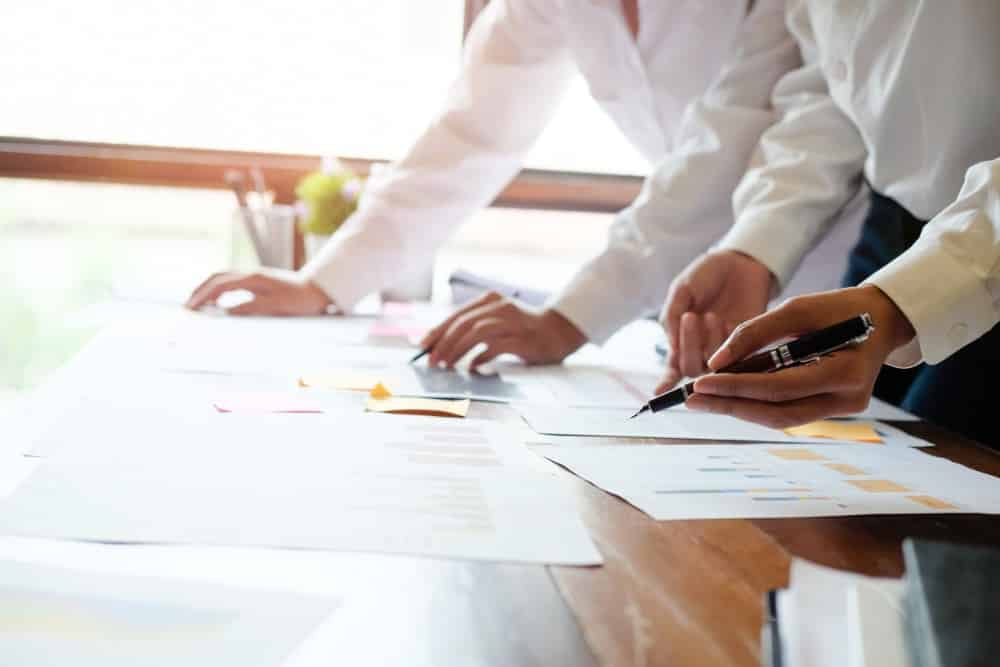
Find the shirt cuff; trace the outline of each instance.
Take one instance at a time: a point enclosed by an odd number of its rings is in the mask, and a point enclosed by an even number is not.
[[[617,294],[607,289],[608,281],[584,271],[579,274],[560,292],[550,300],[545,306],[558,312],[580,330],[590,342],[600,345],[607,341],[618,329],[638,316],[634,299],[622,294]]]
[[[809,244],[801,239],[788,238],[784,233],[779,243],[774,236],[774,231],[778,230],[787,231],[787,226],[768,225],[771,229],[765,233],[752,219],[734,225],[713,248],[714,251],[735,251],[749,256],[767,267],[777,281],[772,290],[772,298],[778,294],[787,286],[797,269],[802,257],[809,250]]]
[[[996,310],[991,297],[982,280],[943,248],[936,239],[931,242],[918,243],[862,283],[876,286],[892,300],[908,319],[916,332],[916,337],[911,343],[894,351],[886,361],[890,365],[903,368],[918,364],[922,360],[930,364],[939,363],[966,345],[987,333],[996,323]]]
[[[312,282],[324,292],[338,310],[348,314],[364,298],[378,289],[378,278],[373,273],[369,258],[363,257],[364,253],[348,253],[340,251],[338,240],[335,235],[299,272],[303,280]]]

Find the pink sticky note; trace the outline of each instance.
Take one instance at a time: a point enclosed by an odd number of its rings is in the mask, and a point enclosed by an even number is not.
[[[324,407],[314,398],[303,391],[302,395],[296,393],[266,392],[250,393],[235,394],[212,403],[216,410],[222,413],[324,413]]]

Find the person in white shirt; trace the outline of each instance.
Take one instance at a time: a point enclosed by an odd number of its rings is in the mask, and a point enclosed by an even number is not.
[[[708,362],[716,370],[768,344],[869,311],[877,329],[867,342],[813,364],[770,374],[715,374],[699,379],[687,406],[780,427],[854,412],[867,405],[883,363],[906,368],[924,362],[902,389],[903,408],[992,445],[1000,445],[992,387],[1000,365],[1000,149],[1000,3],[974,0],[939,3],[879,3],[791,0],[787,9],[788,24],[802,51],[805,65],[781,79],[773,96],[782,118],[763,135],[752,165],[734,194],[736,222],[723,239],[672,283],[665,311],[672,346],[683,357],[687,344],[701,353],[705,315],[726,319],[729,305],[718,298],[734,285],[771,289],[786,282],[807,251],[864,179],[872,186],[872,205],[859,242],[852,255],[847,281],[858,286],[801,297],[743,323]],[[679,378],[667,377],[660,389],[670,388]],[[695,332],[685,340],[685,325]]]
[[[622,324],[660,306],[670,276],[722,235],[732,222],[727,202],[761,131],[773,121],[768,93],[779,76],[799,63],[798,51],[784,26],[781,0],[701,2],[696,0],[494,0],[480,13],[468,37],[462,70],[443,111],[399,162],[366,189],[358,210],[316,257],[297,273],[218,274],[193,292],[187,305],[196,309],[235,289],[248,289],[256,298],[229,311],[235,314],[308,315],[335,309],[348,313],[361,298],[381,289],[406,283],[429,266],[438,247],[469,214],[487,205],[518,171],[525,155],[550,120],[575,69],[583,75],[595,99],[635,147],[653,164],[669,156],[666,166],[647,183],[636,207],[620,215],[607,248],[543,309],[531,310],[497,299],[493,306],[511,315],[522,335],[505,338],[493,349],[519,352],[530,361],[559,361],[588,339],[600,343]],[[840,261],[859,227],[848,226],[818,254]],[[834,284],[835,266],[800,277],[798,289]],[[662,213],[641,204],[664,189],[674,194]],[[460,351],[454,334],[430,361],[443,362],[441,351]],[[516,342],[543,341],[544,349],[527,350]]]

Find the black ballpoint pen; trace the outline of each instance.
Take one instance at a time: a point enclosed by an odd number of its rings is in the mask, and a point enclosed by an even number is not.
[[[806,364],[840,349],[863,342],[869,337],[874,328],[870,314],[865,313],[769,349],[757,353],[719,370],[718,373],[752,373],[771,372],[794,366]],[[694,381],[654,397],[629,418],[634,418],[646,412],[655,413],[683,403],[694,391]]]
[[[417,361],[432,351],[432,347],[428,347],[419,351],[415,356],[410,359],[408,363],[411,364]]]

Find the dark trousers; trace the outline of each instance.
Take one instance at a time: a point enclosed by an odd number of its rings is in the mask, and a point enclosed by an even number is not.
[[[937,365],[923,365],[910,369],[895,369],[887,366],[882,369],[875,385],[874,395],[932,422],[996,448],[1000,448],[1000,416],[992,413],[1000,407],[989,387],[996,387],[1000,374],[1000,325]],[[916,241],[925,222],[914,217],[895,201],[873,192],[871,196],[871,205],[858,242],[851,254],[843,282],[845,286],[855,286],[900,255]]]

